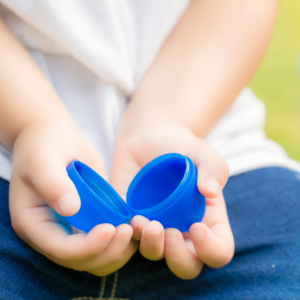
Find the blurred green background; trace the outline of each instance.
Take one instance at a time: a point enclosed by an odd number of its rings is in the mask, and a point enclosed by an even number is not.
[[[300,0],[282,0],[279,7],[279,11],[274,33],[269,48],[259,69],[253,79],[250,85],[259,98],[263,100],[267,108],[266,132],[268,137],[280,143],[288,153],[290,157],[300,161]]]

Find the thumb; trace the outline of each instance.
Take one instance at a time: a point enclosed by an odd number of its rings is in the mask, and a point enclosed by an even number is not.
[[[197,182],[200,193],[204,196],[208,198],[214,198],[218,196],[221,192],[225,185],[228,179],[229,173],[229,168],[227,162],[217,153],[215,149],[206,142],[201,140],[199,140],[190,150],[188,155],[197,167],[198,171],[198,178]]]
[[[75,214],[79,211],[81,204],[80,198],[78,194],[75,186],[69,177],[66,170],[67,164],[64,160],[54,159],[50,159],[48,160],[44,160],[35,165],[35,169],[31,172],[28,179],[33,187],[46,203],[58,213],[63,216],[71,216]]]

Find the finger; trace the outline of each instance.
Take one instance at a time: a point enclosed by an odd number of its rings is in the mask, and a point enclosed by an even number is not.
[[[79,211],[81,204],[80,199],[75,186],[69,177],[66,170],[67,164],[63,159],[53,159],[49,158],[48,160],[41,159],[31,164],[31,172],[26,176],[30,184],[37,192],[45,202],[59,214],[65,216],[71,216]]]
[[[137,251],[138,247],[138,242],[132,240],[126,250],[126,251],[123,256],[122,259],[110,265],[105,267],[101,267],[96,269],[88,270],[88,272],[97,276],[105,276],[110,274],[118,270],[125,265],[136,251]]]
[[[53,260],[59,261],[58,263],[63,265],[63,261],[68,261],[84,259],[102,251],[108,244],[110,236],[113,236],[115,230],[114,226],[107,224],[101,224],[92,229],[88,234],[82,233],[71,235],[72,228],[60,223],[61,219],[49,206],[45,205],[40,196],[30,187],[21,180],[15,174],[12,178],[12,184],[10,194],[10,208],[12,219],[12,225],[17,234],[26,242],[31,245],[34,249]],[[32,203],[37,203],[41,202],[40,206],[34,207]]]
[[[146,258],[150,260],[158,260],[163,258],[164,254],[164,229],[162,225],[157,221],[151,221],[144,226],[142,231],[142,235],[140,243],[140,248],[139,248],[142,255]]]
[[[100,224],[93,228],[88,234],[84,233],[70,234],[61,228],[60,224],[51,221],[49,222],[44,222],[39,225],[34,235],[29,235],[30,242],[39,248],[39,252],[45,253],[55,259],[60,261],[69,262],[84,260],[100,254],[102,253],[109,243],[115,233],[115,228],[110,224]]]
[[[231,234],[231,231],[228,218],[225,201],[222,192],[218,197],[214,198],[206,198],[206,209],[204,217],[202,221],[202,222],[210,228],[211,228],[216,224],[221,223],[226,225],[230,232]]]
[[[230,262],[233,256],[234,252],[234,242],[230,227],[228,223],[218,223],[213,226],[209,229],[204,223],[194,223],[190,228],[189,232],[190,236],[195,248],[195,250],[198,256],[204,263],[213,268],[218,268],[222,267]]]
[[[149,219],[146,218],[142,216],[138,215],[134,216],[130,223],[130,224],[133,229],[133,236],[132,238],[137,241],[139,241],[140,240],[142,235],[142,231],[145,225],[150,222]]]
[[[133,231],[130,225],[126,224],[122,224],[116,227],[116,231],[113,237],[107,246],[102,253],[86,262],[84,262],[84,269],[88,271],[97,269],[101,267],[102,268],[116,263],[119,261],[124,261],[124,256],[126,252],[130,246],[132,253],[132,249],[131,240]]]
[[[84,260],[88,258],[96,256],[102,253],[109,243],[113,237],[116,231],[115,227],[110,224],[101,224],[94,227],[88,234],[84,233],[80,233],[66,236],[61,242],[60,247],[61,249],[56,250],[56,253],[60,252],[59,257],[60,259],[65,261]]]
[[[27,229],[27,237],[31,246],[36,250],[55,262],[66,267],[81,271],[103,267],[107,266],[121,260],[128,247],[132,234],[132,227],[126,224],[121,225],[116,228],[110,224],[100,224],[93,228],[88,234],[80,233],[72,235],[59,224],[51,220],[36,224],[32,224]],[[35,211],[32,215],[42,215],[43,213],[41,208],[39,212]],[[44,206],[44,210],[50,209]],[[31,212],[27,212],[28,218]],[[129,252],[133,251],[132,246]],[[24,220],[28,225],[27,220]]]
[[[26,235],[29,242],[36,250],[45,255],[45,254],[53,260],[58,261],[61,265],[65,262],[70,262],[88,259],[89,258],[101,254],[107,246],[114,235],[116,230],[111,224],[101,224],[94,227],[88,234],[84,233],[70,234],[70,231],[60,224],[55,221],[54,217],[52,218],[47,211],[50,208],[43,207],[32,209],[28,209],[22,222],[26,228]],[[32,220],[37,214],[42,217],[48,214],[48,218],[45,217],[45,221],[38,223],[30,223],[30,215]]]
[[[198,257],[187,248],[186,244],[182,235],[177,229],[170,228],[165,230],[165,257],[167,265],[174,274],[182,279],[192,279],[198,276],[202,270],[203,264]]]
[[[220,194],[228,179],[229,173],[229,169],[228,165],[224,159],[214,150],[214,148],[204,141],[200,140],[189,150],[188,156],[192,159],[198,170],[198,180],[197,182],[200,193],[206,197],[213,198],[217,197]]]
[[[26,174],[26,180],[37,192],[48,205],[61,215],[66,216],[74,215],[80,209],[81,203],[77,190],[71,179],[69,177],[66,168],[69,163],[65,161],[65,159],[57,157],[53,158],[49,154],[49,159],[34,157],[29,163],[30,174]],[[82,161],[104,177],[106,176],[105,168],[101,158],[99,155],[92,155],[93,151],[91,151],[90,159]]]

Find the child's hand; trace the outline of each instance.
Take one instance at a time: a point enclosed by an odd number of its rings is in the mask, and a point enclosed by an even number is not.
[[[213,268],[219,268],[230,262],[234,253],[234,240],[229,223],[224,199],[222,194],[222,190],[228,178],[228,165],[216,152],[211,146],[194,135],[192,131],[184,125],[165,123],[158,127],[138,129],[132,134],[125,135],[126,130],[121,131],[115,155],[111,183],[124,198],[128,187],[133,178],[142,167],[156,157],[166,153],[174,152],[189,156],[198,168],[198,190],[206,197],[207,209],[202,223],[194,223],[188,232],[182,234],[176,229],[164,229],[160,223],[156,221],[149,222],[149,220],[141,216],[137,216],[132,219],[131,224],[134,230],[133,238],[140,241],[140,251],[143,256],[151,260],[158,260],[164,257],[169,267],[174,274],[183,279],[191,279],[197,276],[201,271],[204,263]]]
[[[67,175],[66,168],[69,162],[74,159],[79,160],[88,165],[106,178],[104,166],[100,156],[83,137],[74,123],[58,119],[51,121],[45,120],[27,125],[18,136],[15,142],[13,152],[13,168],[10,189],[10,210],[12,225],[18,236],[33,248],[56,263],[75,270],[86,271],[99,276],[107,275],[123,266],[130,258],[137,249],[137,242],[131,241],[133,228],[125,223],[116,228],[109,224],[98,225],[87,234],[70,227],[67,222],[54,211],[64,216],[74,215],[80,209],[80,200],[75,187]]]

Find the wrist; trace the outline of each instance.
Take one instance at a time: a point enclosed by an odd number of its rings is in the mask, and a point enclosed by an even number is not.
[[[18,148],[21,148],[23,152],[24,149],[30,149],[34,148],[36,144],[41,144],[42,140],[45,144],[50,144],[53,139],[56,143],[59,138],[66,138],[70,136],[74,136],[74,133],[79,135],[80,133],[79,129],[77,125],[70,115],[62,112],[57,112],[57,114],[46,114],[37,116],[29,120],[16,134],[11,140],[11,149],[14,155]]]
[[[133,115],[129,114],[124,115],[120,123],[117,134],[116,143],[116,148],[124,143],[126,144],[131,142],[136,143],[133,141],[145,140],[151,144],[151,141],[156,142],[159,140],[163,143],[168,136],[171,140],[174,136],[179,135],[189,136],[192,140],[198,138],[195,133],[189,125],[185,123],[180,120],[173,119],[168,116],[163,116],[161,113],[158,118],[156,114],[150,115],[152,114],[147,113],[144,117],[138,118]]]
[[[213,124],[212,123],[213,118],[206,116],[209,115],[213,115],[213,112],[208,112],[208,109],[204,107],[200,108],[198,99],[188,99],[188,95],[184,96],[168,94],[167,92],[162,94],[160,91],[151,91],[150,87],[146,87],[142,85],[131,100],[120,124],[120,128],[124,126],[131,131],[139,130],[141,128],[152,127],[161,127],[170,124],[174,124],[189,128],[199,138],[204,139],[210,130]],[[190,104],[195,101],[194,105]]]

